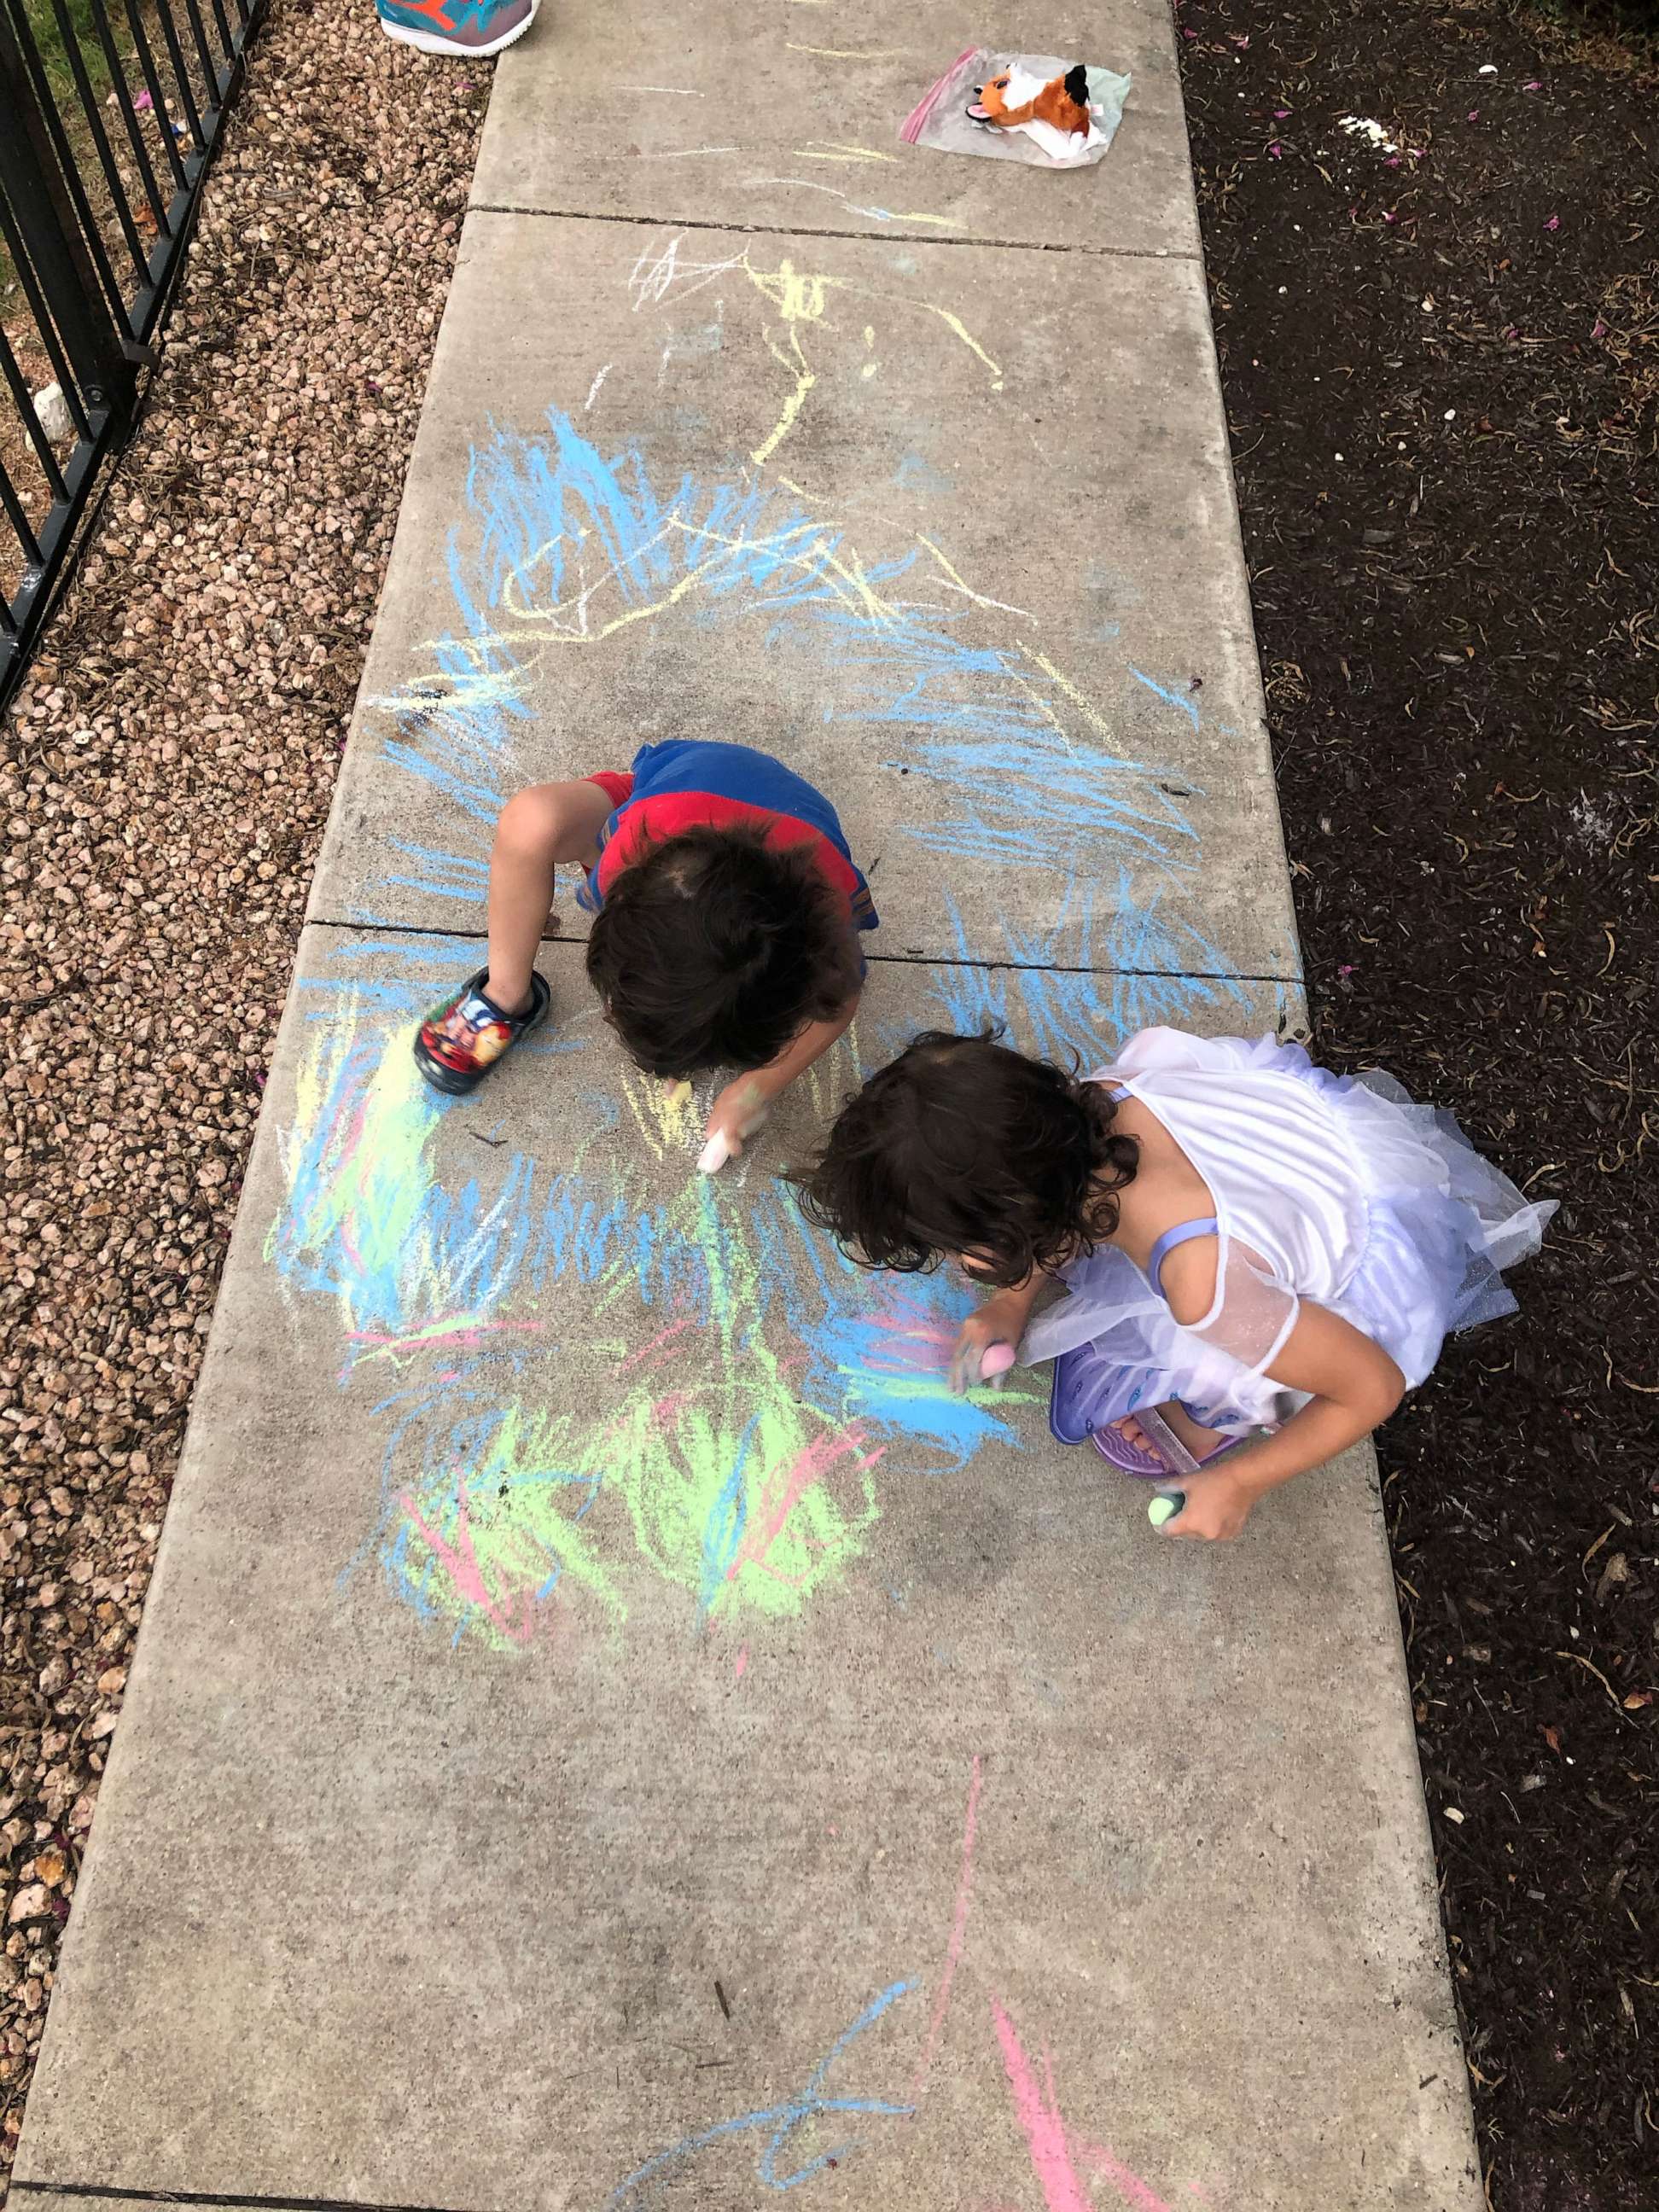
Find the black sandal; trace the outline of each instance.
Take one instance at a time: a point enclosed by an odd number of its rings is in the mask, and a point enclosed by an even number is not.
[[[550,1007],[550,989],[543,976],[532,970],[531,1005],[516,1016],[505,1012],[483,993],[489,973],[487,968],[478,971],[425,1017],[412,1045],[416,1061],[428,1085],[448,1095],[464,1095],[474,1090],[506,1053],[546,1018]]]

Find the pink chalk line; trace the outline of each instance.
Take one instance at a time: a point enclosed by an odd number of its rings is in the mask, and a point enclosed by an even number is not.
[[[972,1894],[973,1861],[982,1774],[981,1755],[976,1752],[973,1756],[964,1825],[960,1870],[952,1924],[939,1988],[923,2046],[911,2085],[911,2104],[918,2105],[941,2036],[956,1973],[963,1954]]]
[[[534,1623],[528,1613],[506,1609],[493,1597],[478,1564],[471,1534],[468,1500],[464,1484],[458,1486],[456,1544],[452,1547],[422,1516],[411,1495],[406,1493],[399,1502],[419,1536],[429,1547],[448,1575],[459,1596],[477,1607],[505,1635],[517,1644],[528,1644],[534,1635]]]
[[[1079,2150],[1098,2174],[1112,2182],[1126,2202],[1136,2212],[1174,2212],[1174,2209],[1105,2147],[1085,2140],[1078,2144]]]
[[[618,1376],[637,1365],[660,1353],[663,1348],[669,1341],[691,1325],[689,1319],[683,1319],[669,1326],[656,1337],[624,1358],[617,1370]]]
[[[744,1540],[726,1571],[726,1580],[734,1580],[745,1564],[766,1568],[768,1554],[799,1499],[841,1459],[850,1455],[860,1472],[866,1471],[880,1459],[883,1449],[864,1452],[865,1431],[854,1425],[814,1440],[805,1447],[787,1470],[781,1491],[755,1537]]]
[[[863,1363],[871,1371],[933,1373],[947,1366],[958,1332],[902,1315],[872,1314],[865,1317],[867,1328],[887,1342],[879,1347],[890,1355],[881,1358],[873,1343]]]
[[[1091,2202],[1073,2162],[1073,2146],[1054,2092],[1051,2059],[1044,2051],[1045,2095],[1005,2008],[993,1997],[991,2010],[1016,2111],[1048,2212],[1092,2212]],[[1097,2172],[1112,2182],[1133,2212],[1173,2212],[1171,2206],[1104,2146],[1079,2139],[1075,2148]]]
[[[489,1335],[501,1334],[542,1334],[543,1324],[533,1322],[484,1322],[471,1316],[440,1322],[424,1330],[401,1334],[365,1330],[348,1332],[348,1342],[396,1350],[455,1340],[470,1346]]]

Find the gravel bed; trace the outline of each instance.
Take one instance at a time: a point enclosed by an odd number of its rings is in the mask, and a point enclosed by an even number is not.
[[[489,65],[427,60],[385,40],[370,7],[273,0],[204,206],[143,428],[118,471],[78,580],[0,734],[4,894],[0,930],[0,1828],[5,1875],[0,1956],[0,2187],[9,2166],[109,1737],[115,1723],[321,833],[385,568],[489,94]]]

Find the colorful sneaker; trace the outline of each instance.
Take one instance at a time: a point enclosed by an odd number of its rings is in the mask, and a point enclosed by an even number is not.
[[[539,0],[377,0],[377,12],[386,36],[427,53],[477,59],[495,55],[523,36],[534,19]]]
[[[416,1061],[428,1083],[443,1092],[456,1096],[471,1092],[510,1048],[545,1018],[551,1001],[549,987],[541,975],[532,973],[532,1004],[523,1014],[506,1015],[483,991],[489,970],[481,969],[427,1015],[412,1045]]]

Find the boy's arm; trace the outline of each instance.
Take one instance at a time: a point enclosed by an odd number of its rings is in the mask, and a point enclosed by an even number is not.
[[[769,1113],[771,1103],[805,1071],[823,1055],[848,1029],[855,1015],[860,994],[854,993],[833,1018],[809,1024],[773,1061],[738,1078],[722,1090],[713,1104],[706,1129],[705,1159],[718,1152],[720,1164],[740,1155],[745,1139],[755,1133]]]
[[[749,1079],[760,1085],[763,1097],[769,1103],[829,1050],[851,1024],[857,1010],[860,997],[855,994],[832,1018],[810,1023],[775,1060],[753,1073]]]
[[[553,903],[555,864],[574,861],[586,868],[597,860],[599,836],[617,801],[613,792],[591,781],[566,781],[532,786],[518,793],[503,808],[495,830],[489,884],[489,949],[486,990],[495,1004],[511,1013],[524,1006],[529,998],[533,965]]]

